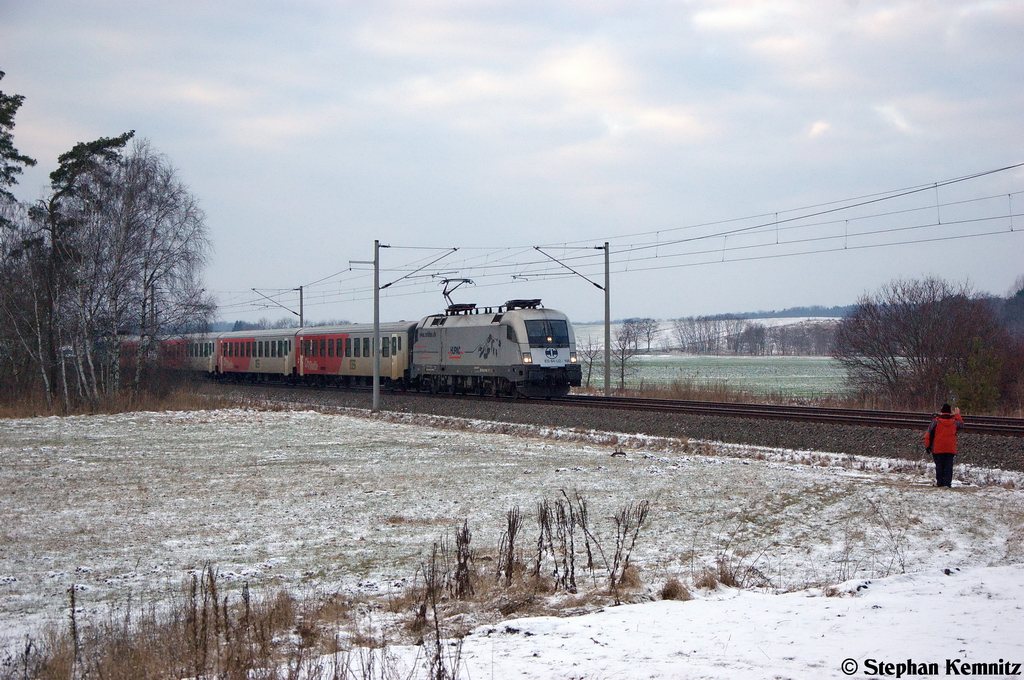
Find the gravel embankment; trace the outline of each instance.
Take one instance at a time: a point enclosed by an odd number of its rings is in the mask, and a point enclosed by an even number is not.
[[[542,401],[519,400],[495,401],[430,397],[422,395],[381,392],[381,406],[383,410],[536,425],[706,440],[771,447],[918,460],[924,456],[923,431],[912,430],[674,414],[551,405]],[[371,408],[371,393],[347,390],[210,385],[204,388],[213,393],[331,407]],[[965,414],[968,429],[959,436],[959,463],[1024,472],[1024,438],[977,435],[969,432],[970,416]]]

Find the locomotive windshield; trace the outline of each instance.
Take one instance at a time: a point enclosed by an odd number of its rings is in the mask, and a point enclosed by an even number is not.
[[[570,347],[568,325],[565,320],[556,319],[525,320],[528,337],[530,347]]]

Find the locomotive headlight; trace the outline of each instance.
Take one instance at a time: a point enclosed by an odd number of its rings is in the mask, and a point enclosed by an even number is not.
[[[576,352],[572,351],[571,353],[570,351],[570,363],[577,363],[577,357]]]
[[[523,363],[532,363],[533,361],[531,353],[527,352],[523,352],[522,355],[522,359]]]

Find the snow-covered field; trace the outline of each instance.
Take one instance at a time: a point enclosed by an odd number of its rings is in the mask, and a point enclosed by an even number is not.
[[[817,590],[779,595],[725,588],[689,602],[661,601],[615,607],[582,617],[522,619],[495,626],[483,626],[462,641],[458,666],[464,678],[599,679],[788,679],[978,675],[1011,676],[1024,672],[1024,609],[1024,568],[1018,565],[945,572],[937,569],[881,579],[845,583],[845,597],[821,597]],[[406,670],[415,667],[417,648],[395,648],[396,668]],[[985,674],[974,669],[977,663],[985,664]]]
[[[632,604],[572,619],[525,619],[481,627],[463,643],[464,678],[841,677],[840,664],[848,657],[858,661],[863,677],[867,660],[937,663],[945,675],[945,659],[1024,662],[1024,570],[1024,479],[1012,473],[966,470],[953,491],[932,488],[929,466],[830,455],[536,428],[405,415],[379,417],[230,410],[0,421],[0,634],[8,643],[67,613],[70,584],[80,585],[79,604],[96,613],[115,601],[158,602],[177,592],[187,571],[212,563],[226,580],[304,589],[380,592],[412,580],[437,540],[468,519],[479,555],[494,555],[509,507],[521,506],[529,540],[533,540],[535,504],[564,490],[587,498],[599,533],[608,540],[612,514],[631,501],[650,500],[653,512],[634,556],[651,594],[673,575],[685,581],[720,560],[744,569],[750,590],[697,591],[695,601]],[[849,597],[823,597],[823,587],[845,582]]]

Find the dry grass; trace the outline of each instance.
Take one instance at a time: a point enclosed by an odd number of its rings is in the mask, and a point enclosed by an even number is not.
[[[688,601],[692,599],[692,594],[689,588],[682,583],[678,578],[673,577],[667,580],[659,592],[661,599],[666,600]]]
[[[69,588],[68,624],[27,641],[21,652],[0,661],[0,680],[55,680],[211,677],[234,679],[322,678],[387,680],[420,677],[386,666],[388,645],[422,645],[427,677],[456,679],[458,662],[447,641],[459,640],[474,627],[514,617],[577,614],[622,601],[624,593],[638,593],[645,587],[638,567],[627,560],[643,521],[636,518],[629,528],[629,544],[617,546],[615,561],[602,568],[590,564],[574,579],[565,578],[566,565],[577,559],[582,566],[585,542],[564,544],[537,555],[533,564],[512,544],[500,569],[495,558],[481,555],[471,547],[472,533],[466,520],[457,528],[454,550],[444,538],[435,543],[428,562],[422,565],[413,584],[401,592],[353,599],[337,594],[309,594],[301,598],[285,588],[253,594],[246,583],[241,590],[229,590],[211,565],[189,573],[178,595],[163,606],[142,607],[130,601],[113,605],[104,616],[84,616],[75,601],[76,585]],[[559,543],[568,527],[562,516],[536,528],[547,540]],[[676,581],[673,598],[689,599],[689,591]],[[408,517],[393,515],[385,518],[388,523],[407,523]],[[619,523],[636,508],[632,504],[620,512]],[[585,499],[573,496],[577,508],[586,508]],[[367,657],[369,650],[385,650],[378,656]],[[567,493],[558,502],[567,507]],[[537,545],[536,537],[524,544]]]
[[[845,396],[796,397],[779,392],[754,392],[735,389],[724,381],[708,383],[703,381],[676,380],[669,383],[644,385],[638,388],[614,389],[615,396],[688,401],[732,403],[752,403],[782,405],[797,405],[859,410],[915,411],[926,412],[936,409],[936,405],[929,402],[909,401],[864,392]],[[1024,417],[1024,410],[1021,406],[1001,405],[989,411],[978,411],[975,415],[1014,417]],[[603,395],[603,389],[599,387],[574,388],[573,394]]]
[[[40,398],[29,396],[17,400],[0,403],[0,418],[18,418],[77,415],[110,414],[144,411],[188,411],[238,407],[238,401],[223,397],[214,397],[200,394],[193,383],[185,382],[170,389],[134,391],[126,390],[116,394],[104,396],[99,402],[76,405],[69,410],[57,403],[49,406]]]
[[[105,618],[86,618],[76,612],[62,630],[48,630],[41,639],[30,643],[0,666],[0,679],[24,678],[44,680],[72,680],[95,677],[117,680],[195,677],[243,678],[256,677],[271,679],[295,677],[298,671],[311,678],[324,671],[318,657],[342,651],[339,625],[351,615],[349,606],[340,606],[336,599],[298,599],[283,589],[255,597],[246,588],[240,595],[220,597],[215,569],[211,567],[188,578],[179,595],[168,608],[143,607],[130,603],[111,609]],[[346,657],[337,657],[334,677],[347,678]]]

